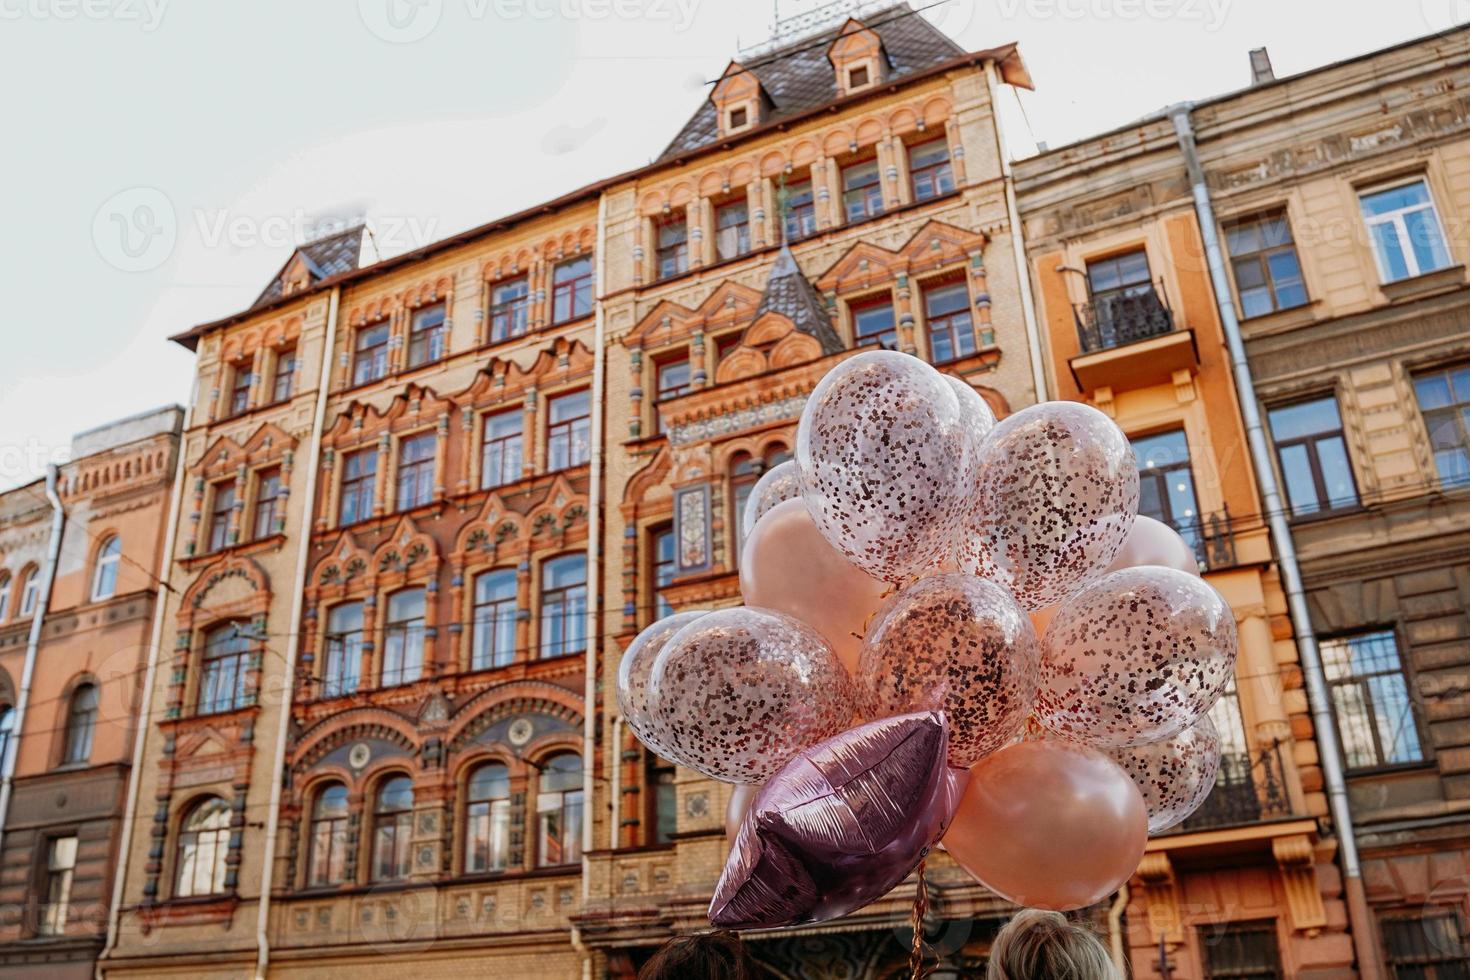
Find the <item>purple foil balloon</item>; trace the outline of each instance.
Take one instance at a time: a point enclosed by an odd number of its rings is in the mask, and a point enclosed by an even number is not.
[[[850,913],[880,898],[908,876],[947,828],[969,774],[947,766],[948,730],[942,712],[922,712],[881,719],[844,732],[799,753],[762,787],[741,825],[710,906],[711,923],[724,928],[770,928],[831,919]]]

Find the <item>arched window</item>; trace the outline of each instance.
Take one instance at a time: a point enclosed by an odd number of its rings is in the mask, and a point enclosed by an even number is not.
[[[550,867],[579,862],[582,853],[583,793],[582,761],[577,754],[568,752],[554,756],[541,767],[537,799],[539,838],[539,866]]]
[[[587,613],[586,554],[576,554],[563,556],[544,562],[542,569],[540,657],[546,658],[581,652],[586,649],[586,617]]]
[[[22,574],[19,615],[23,617],[31,616],[35,612],[39,597],[39,576],[37,568],[31,567]]]
[[[98,551],[92,585],[91,600],[96,601],[114,596],[116,590],[121,549],[120,538],[115,535],[107,537]]]
[[[63,764],[82,764],[89,760],[92,747],[99,699],[97,686],[91,683],[84,683],[76,688],[71,697],[67,720]]]
[[[381,686],[386,687],[413,682],[419,679],[423,667],[424,643],[425,591],[421,588],[403,590],[389,596]]]
[[[0,572],[0,622],[4,622],[8,618],[12,583],[10,574],[7,572]]]
[[[325,656],[322,675],[323,697],[331,698],[355,692],[359,686],[362,660],[363,624],[363,602],[350,602],[333,607],[328,615]]]
[[[499,569],[479,574],[475,580],[472,659],[471,668],[477,670],[508,665],[514,660],[517,616],[517,575],[513,569]]]
[[[312,809],[308,884],[312,886],[334,885],[345,882],[348,815],[348,790],[342,783],[331,783],[318,792]]]
[[[392,776],[380,786],[375,800],[372,875],[373,880],[380,881],[407,878],[410,867],[410,845],[413,803],[413,786],[408,776]]]
[[[498,763],[485,763],[473,771],[467,786],[464,871],[469,873],[505,870],[508,865],[510,818],[510,792],[509,771],[505,765]]]
[[[225,801],[217,797],[209,797],[199,802],[189,810],[180,826],[177,853],[176,897],[188,897],[218,894],[225,890],[226,863],[229,840],[230,809]]]
[[[206,635],[202,659],[197,700],[197,713],[202,715],[235,710],[245,705],[247,662],[252,643],[248,634],[249,625],[243,621],[223,624],[210,630]]]

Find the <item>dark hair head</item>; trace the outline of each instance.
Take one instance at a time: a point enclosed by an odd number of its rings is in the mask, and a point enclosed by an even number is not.
[[[639,971],[637,980],[759,980],[765,975],[751,957],[740,938],[732,931],[716,932],[676,937],[665,942]]]

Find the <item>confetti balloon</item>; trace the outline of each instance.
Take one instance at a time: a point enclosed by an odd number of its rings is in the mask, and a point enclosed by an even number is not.
[[[1108,568],[1107,572],[1146,565],[1154,565],[1173,568],[1195,575],[1199,574],[1198,562],[1194,551],[1173,528],[1146,515],[1137,515],[1123,547]]]
[[[1139,496],[1139,481],[1132,447],[1118,426],[1096,408],[1073,402],[1045,402],[1020,411],[997,424],[981,449],[968,516],[957,540],[956,560],[962,569],[1005,585],[1022,605],[1032,611],[1055,604],[1102,574],[1123,546],[1135,517]]]
[[[1236,625],[1231,609],[1218,592],[1198,577],[1172,568],[1145,566],[1113,572],[1064,602],[1042,640],[1040,683],[1035,714],[1045,727],[1068,738],[1105,748],[1135,746],[1170,738],[1192,725],[1208,710],[1231,679],[1237,650]]]
[[[1178,825],[1198,809],[1214,786],[1220,758],[1218,735],[1209,714],[1204,714],[1194,725],[1170,739],[1134,747],[1109,750],[1107,754],[1124,769],[1142,794],[1149,814],[1149,834],[1156,834]]]
[[[805,503],[815,523],[829,543],[874,577],[897,584],[908,580],[949,552],[963,518],[973,477],[973,444],[967,428],[968,418],[953,384],[917,357],[890,351],[870,351],[852,357],[826,373],[808,400],[798,428],[795,453]]]
[[[990,406],[972,385],[960,378],[946,374],[943,378],[956,392],[964,419],[965,428],[977,453],[986,438],[996,425],[996,417]]]
[[[620,710],[629,727],[643,744],[658,755],[679,762],[669,751],[669,734],[658,727],[649,712],[649,682],[655,660],[669,639],[685,626],[704,615],[706,611],[691,611],[672,614],[657,621],[639,633],[626,650],[619,664],[616,694]]]
[[[655,662],[649,684],[649,712],[655,732],[668,734],[668,747],[676,760],[711,777],[733,783],[763,782],[802,749],[847,728],[853,716],[853,693],[849,676],[820,634],[795,618],[776,611],[737,607],[708,613],[687,625],[665,643]]]
[[[1146,808],[1138,789],[1118,765],[1101,753],[1074,743],[1046,740],[1017,742],[1002,749],[976,764],[944,841],[946,852],[984,885],[1015,904],[1059,911],[1088,907],[1108,897],[1132,875],[1144,853],[1148,826]]]
[[[967,767],[1011,741],[1024,726],[1036,695],[1039,652],[1031,620],[1005,590],[990,582],[959,572],[926,576],[893,596],[879,613],[866,637],[858,674],[864,713],[872,718],[919,710],[943,710],[950,723],[950,765]]]
[[[800,498],[799,474],[794,460],[787,460],[769,469],[757,482],[751,490],[742,515],[742,538],[748,538],[759,518],[778,504],[786,500]]]

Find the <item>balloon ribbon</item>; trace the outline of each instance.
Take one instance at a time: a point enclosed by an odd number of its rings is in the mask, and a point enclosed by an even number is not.
[[[910,955],[911,980],[922,980],[926,973],[924,969],[924,923],[928,908],[928,891],[925,876],[925,862],[921,861],[916,870],[917,879],[915,896],[911,916],[912,937]]]

